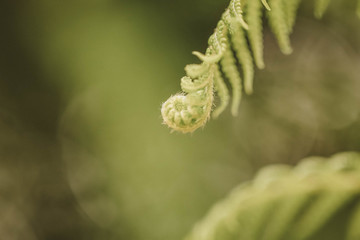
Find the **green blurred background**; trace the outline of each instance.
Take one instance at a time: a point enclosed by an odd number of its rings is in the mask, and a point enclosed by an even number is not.
[[[188,135],[173,133],[161,123],[160,111],[161,103],[180,89],[179,81],[184,73],[183,66],[198,61],[191,54],[192,49],[204,51],[207,40],[229,0],[210,1],[200,0],[166,1],[82,0],[2,0],[0,6],[0,239],[12,240],[115,239],[148,240],[181,239],[214,203],[240,182],[250,179],[260,167],[273,163],[294,164],[302,158],[311,155],[327,156],[339,151],[360,150],[360,21],[354,13],[355,1],[333,0],[323,20],[319,21],[313,18],[313,1],[304,1],[292,39],[295,52],[288,57],[281,54],[272,35],[265,27],[265,49],[266,69],[256,72],[254,95],[243,98],[239,117],[232,118],[228,109],[219,119],[210,121],[205,128]]]

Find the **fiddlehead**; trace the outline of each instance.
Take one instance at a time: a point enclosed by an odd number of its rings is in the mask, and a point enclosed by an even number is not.
[[[187,76],[182,78],[181,83],[182,89],[187,95],[178,94],[168,99],[162,106],[162,115],[166,124],[175,130],[185,133],[191,132],[205,124],[209,117],[213,101],[213,70],[209,73],[205,74],[196,79],[193,79]]]
[[[319,239],[318,234],[331,228],[331,222],[336,221],[339,214],[345,214],[346,220],[338,220],[337,225],[344,225],[345,231],[341,239],[350,240],[359,239],[360,233],[360,182],[360,154],[350,152],[335,155],[329,159],[315,157],[304,159],[296,166],[292,168],[285,165],[275,165],[264,168],[256,176],[254,180],[240,185],[231,192],[229,196],[215,205],[201,222],[197,224],[186,240],[209,240],[220,239],[224,240],[237,239],[247,239],[251,240],[262,239],[271,240],[290,239],[294,240]],[[335,237],[330,239],[339,239]]]
[[[214,90],[217,92],[221,102],[216,111],[214,111],[213,116],[216,117],[225,109],[229,101],[229,94],[218,65],[223,56],[227,55],[225,62],[230,60],[230,56],[228,52],[230,47],[229,44],[228,34],[231,26],[234,22],[247,28],[247,26],[243,19],[241,6],[239,0],[232,0],[229,6],[218,23],[214,32],[210,37],[208,42],[209,46],[204,54],[197,52],[192,52],[203,62],[200,64],[192,64],[185,67],[187,76],[182,78],[181,83],[181,87],[184,94],[178,94],[168,99],[162,106],[162,115],[165,123],[173,129],[184,133],[191,132],[204,125],[209,118],[213,103]],[[234,68],[225,68],[226,73],[233,78],[231,80],[234,84],[234,93],[239,101],[241,96],[240,89],[240,80],[233,75]]]
[[[236,116],[241,96],[241,80],[240,75],[235,64],[236,60],[232,54],[231,47],[232,42],[244,72],[245,84],[245,91],[251,94],[254,70],[253,68],[252,57],[247,45],[245,34],[242,29],[247,29],[248,25],[243,18],[243,12],[240,0],[231,0],[229,6],[223,14],[214,32],[210,37],[208,42],[209,46],[204,54],[197,52],[192,52],[203,62],[199,64],[186,65],[185,69],[187,76],[182,79],[182,89],[184,93],[173,96],[166,101],[162,106],[162,115],[165,123],[174,130],[186,133],[191,132],[204,125],[208,119],[212,109],[214,92],[217,92],[220,99],[220,104],[213,114],[215,118],[227,107],[229,100],[229,93],[219,68],[220,63],[227,79],[228,77],[233,89],[232,113]],[[194,92],[188,90],[194,89],[198,90]],[[194,94],[198,95],[195,98]]]
[[[187,75],[181,81],[182,93],[173,96],[163,103],[161,112],[165,124],[176,131],[185,132],[192,132],[206,123],[212,110],[215,92],[220,99],[220,103],[213,113],[213,117],[218,117],[227,107],[230,96],[219,66],[230,83],[233,97],[231,111],[233,115],[237,115],[243,89],[246,94],[253,93],[254,62],[259,69],[264,68],[263,51],[263,22],[262,18],[264,9],[266,9],[270,27],[277,39],[281,51],[285,54],[290,54],[292,50],[290,42],[290,37],[296,18],[296,14],[301,0],[269,0],[269,4],[266,0],[231,0],[229,5],[223,14],[214,32],[207,41],[209,45],[205,54],[198,52],[192,52],[203,62],[199,64],[191,64],[184,67]],[[320,19],[326,10],[330,0],[316,0],[315,7],[315,14]],[[360,0],[358,0],[358,8],[357,13],[360,18]],[[237,60],[241,67],[241,72],[236,65]],[[232,48],[235,52],[236,60],[232,52]],[[241,74],[243,78],[243,84],[241,78]]]

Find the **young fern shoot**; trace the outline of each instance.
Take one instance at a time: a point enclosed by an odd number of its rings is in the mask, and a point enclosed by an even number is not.
[[[229,5],[223,14],[208,42],[209,45],[205,53],[193,52],[203,63],[197,64],[190,64],[185,67],[186,76],[181,79],[181,86],[182,92],[170,97],[162,106],[161,112],[165,124],[174,130],[184,133],[192,132],[205,125],[209,118],[213,109],[215,92],[221,102],[213,112],[212,116],[216,118],[225,110],[230,101],[230,95],[224,77],[228,80],[232,88],[231,114],[237,116],[243,90],[248,95],[253,93],[254,65],[261,69],[265,67],[263,56],[263,13],[266,9],[270,27],[276,38],[280,49],[285,54],[290,54],[292,50],[290,42],[290,35],[296,20],[296,16],[301,0],[255,0],[231,0]],[[315,0],[315,9],[314,13],[317,18],[321,18],[329,5],[330,0]],[[357,14],[360,18],[360,0],[358,0]],[[237,65],[238,61],[241,71]]]
[[[183,92],[170,97],[162,106],[161,110],[164,123],[174,130],[185,133],[194,131],[205,124],[210,117],[211,110],[214,103],[214,93],[216,92],[220,99],[220,103],[213,113],[213,117],[219,116],[226,108],[229,102],[230,96],[219,66],[222,66],[222,71],[229,80],[232,87],[232,92],[233,98],[231,111],[233,115],[237,115],[242,93],[242,86],[240,74],[236,65],[237,61],[232,53],[231,44],[232,43],[237,55],[239,62],[243,69],[245,84],[245,92],[250,95],[253,90],[252,86],[254,71],[252,56],[247,43],[245,32],[248,26],[243,17],[242,5],[240,0],[231,0],[230,4],[222,16],[214,32],[210,37],[208,42],[209,44],[205,54],[198,52],[192,52],[203,62],[200,64],[191,64],[184,67],[187,74],[181,81],[181,87]],[[266,4],[264,0],[261,1]]]

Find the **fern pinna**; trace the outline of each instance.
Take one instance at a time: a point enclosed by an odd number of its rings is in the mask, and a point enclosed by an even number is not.
[[[286,165],[272,165],[261,170],[253,180],[241,185],[233,190],[228,197],[216,204],[202,221],[198,223],[190,234],[185,240],[231,240],[236,239],[257,240],[317,240],[321,239],[332,240],[360,240],[360,153],[348,152],[334,155],[329,159],[318,157],[311,157],[303,160],[296,166],[292,168]]]
[[[281,51],[285,54],[290,54],[292,50],[289,37],[291,33],[296,19],[296,14],[301,0],[247,0],[232,0],[223,14],[208,42],[209,45],[205,53],[193,52],[202,62],[201,64],[190,64],[185,67],[186,76],[181,79],[181,86],[182,92],[171,97],[162,105],[161,113],[165,124],[174,130],[185,133],[192,132],[205,124],[209,118],[214,104],[214,98],[215,92],[221,101],[212,114],[215,119],[226,109],[230,101],[230,93],[225,83],[224,76],[228,79],[232,88],[232,102],[231,113],[236,117],[242,96],[243,89],[246,94],[251,94],[253,90],[254,65],[261,69],[265,66],[263,58],[263,14],[265,8],[270,28],[276,37]],[[315,16],[321,19],[329,4],[329,0],[315,0]],[[360,0],[358,0],[358,14],[360,18]],[[241,67],[242,73],[238,71],[237,61]]]

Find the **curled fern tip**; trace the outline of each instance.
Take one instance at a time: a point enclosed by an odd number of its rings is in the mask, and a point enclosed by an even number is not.
[[[237,116],[243,92],[248,95],[253,94],[253,86],[255,66],[262,70],[265,66],[263,52],[263,16],[264,8],[266,9],[270,27],[276,38],[281,52],[285,54],[291,54],[293,50],[290,42],[290,38],[296,18],[296,13],[302,0],[231,0],[229,5],[222,15],[213,33],[208,40],[208,47],[204,54],[197,51],[192,53],[200,59],[201,64],[190,64],[185,67],[186,76],[181,79],[181,85],[182,93],[170,97],[162,106],[161,112],[165,124],[174,130],[185,133],[192,132],[205,125],[211,116],[216,119],[226,109],[230,102],[230,92],[225,82],[228,80],[232,89],[231,114]],[[315,0],[315,16],[321,18],[328,7],[330,0]],[[218,103],[212,114],[215,96],[219,99]],[[358,6],[357,13],[360,18],[360,0],[358,0]],[[236,64],[240,64],[240,70]]]

